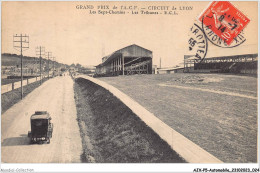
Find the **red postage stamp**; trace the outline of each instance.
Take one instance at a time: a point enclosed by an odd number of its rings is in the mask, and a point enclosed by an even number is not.
[[[217,35],[227,43],[227,45],[230,45],[233,40],[245,27],[250,21],[247,17],[229,2],[227,1],[213,1],[207,9],[199,16],[199,20],[208,28],[210,29]]]

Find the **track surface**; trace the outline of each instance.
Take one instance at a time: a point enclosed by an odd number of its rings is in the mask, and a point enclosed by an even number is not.
[[[77,120],[75,103],[74,99],[73,82],[69,76],[60,76],[47,81],[28,95],[20,102],[12,107],[3,114],[1,128],[2,132],[1,145],[2,152],[1,156],[4,163],[74,163],[81,162],[80,157],[82,150],[81,140]],[[29,144],[29,139],[26,135],[30,129],[30,116],[37,110],[45,110],[49,112],[52,118],[52,121],[54,125],[54,129],[50,144]]]
[[[98,78],[114,86],[131,97],[171,127],[198,145],[224,162],[230,163],[257,162],[257,78],[253,77],[229,75],[207,74],[178,74],[152,75],[141,75],[112,77]]]

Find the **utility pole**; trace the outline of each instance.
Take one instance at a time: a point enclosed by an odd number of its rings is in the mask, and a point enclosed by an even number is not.
[[[54,67],[55,64],[54,63],[56,58],[54,56],[53,58],[53,76],[54,78],[54,73],[55,65]]]
[[[23,98],[23,53],[22,55],[23,51],[30,49],[29,48],[29,36],[25,34],[26,35],[21,35],[23,34],[17,35],[18,34],[14,35],[13,36],[13,45],[14,49],[15,49],[19,51],[20,51],[21,55],[20,54],[21,58],[21,101]]]
[[[49,60],[51,57],[52,52],[46,52],[48,55],[48,60],[47,64],[48,72],[48,80],[49,78]]]
[[[36,47],[36,55],[38,55],[40,60],[40,84],[42,84],[42,55],[45,55],[45,48],[42,46],[38,46],[40,47]]]
[[[161,57],[160,59],[160,69],[161,67]]]

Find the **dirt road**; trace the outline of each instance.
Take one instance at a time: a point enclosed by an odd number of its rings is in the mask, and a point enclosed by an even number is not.
[[[78,124],[76,118],[76,109],[74,100],[73,83],[72,79],[68,76],[59,76],[55,78],[47,81],[28,95],[20,102],[12,107],[3,114],[1,127],[2,133],[1,143],[2,155],[2,162],[7,163],[75,163],[80,162],[80,156],[82,152],[82,147]],[[26,135],[30,129],[30,116],[37,110],[45,110],[50,113],[54,127],[53,135],[50,144],[29,144],[29,139]]]

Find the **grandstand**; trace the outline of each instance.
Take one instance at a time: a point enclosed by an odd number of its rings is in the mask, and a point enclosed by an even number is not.
[[[118,50],[109,55],[102,58],[102,63],[96,66],[96,72],[95,76],[110,76],[123,75],[144,74],[152,74],[152,51],[149,50],[134,44]]]
[[[206,58],[202,61],[201,62],[192,56],[184,56],[184,72],[201,72],[230,73],[252,74],[257,74],[257,68],[258,54],[244,54],[242,55],[223,56],[219,57]]]

